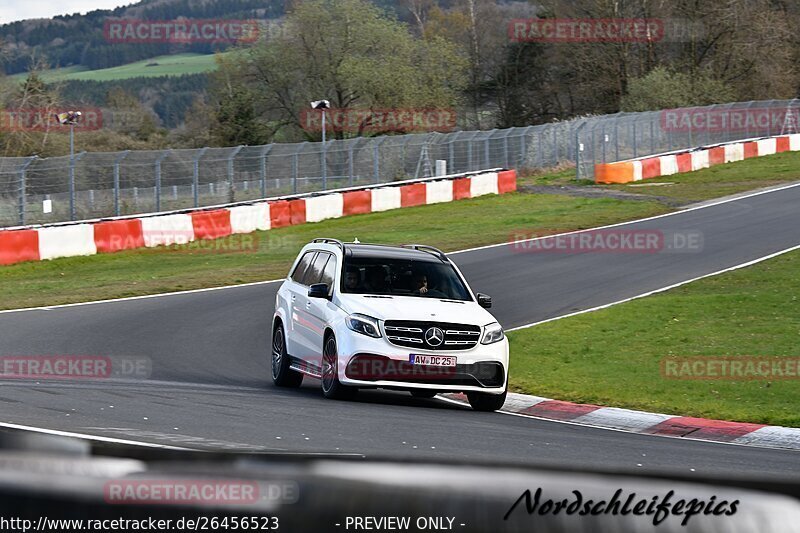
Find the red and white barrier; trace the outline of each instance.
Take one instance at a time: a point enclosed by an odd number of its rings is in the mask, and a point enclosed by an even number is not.
[[[306,222],[318,222],[327,219],[336,218],[340,218],[343,214],[344,203],[342,194],[337,193],[320,196],[305,198]]]
[[[244,234],[259,230],[268,230],[271,228],[270,209],[270,204],[266,202],[262,202],[254,205],[238,206],[230,208],[230,214],[231,232],[234,234]]]
[[[626,183],[651,178],[671,175],[676,173],[700,170],[711,166],[789,151],[800,151],[800,134],[789,135],[746,141],[739,141],[706,148],[665,155],[650,156],[629,160],[595,165],[595,182],[600,183]]]
[[[97,250],[94,237],[94,230],[91,224],[79,224],[70,226],[52,227],[45,227],[38,230],[39,244],[39,255],[41,260],[75,256],[85,256],[97,254]]]
[[[19,262],[108,253],[139,248],[188,243],[197,240],[211,239],[292,225],[317,222],[328,219],[415,206],[447,202],[491,194],[503,194],[516,190],[516,171],[510,170],[391,185],[370,189],[349,190],[289,199],[268,200],[249,205],[195,210],[184,213],[166,214],[19,229],[0,230],[0,265],[14,264]]]

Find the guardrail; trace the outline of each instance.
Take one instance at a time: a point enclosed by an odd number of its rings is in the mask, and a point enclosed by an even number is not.
[[[211,240],[228,236],[352,215],[452,201],[492,194],[502,194],[516,190],[516,171],[490,171],[471,174],[408,181],[379,187],[351,188],[323,193],[275,198],[270,200],[177,212],[158,213],[142,216],[55,224],[31,228],[0,230],[0,266],[23,262],[107,253],[137,248],[190,243],[197,240]]]

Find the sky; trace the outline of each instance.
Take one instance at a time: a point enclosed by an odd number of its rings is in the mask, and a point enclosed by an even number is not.
[[[83,13],[97,9],[110,9],[124,5],[128,5],[136,2],[136,0],[38,0],[31,1],[8,0],[0,0],[0,24],[31,18],[50,18],[57,15]]]

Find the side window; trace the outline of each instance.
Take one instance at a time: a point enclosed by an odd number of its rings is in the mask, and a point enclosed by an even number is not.
[[[321,277],[326,263],[330,255],[329,253],[319,252],[311,265],[307,270],[302,281],[303,285],[309,286],[320,282]]]
[[[310,251],[305,253],[292,274],[291,278],[296,282],[301,283],[308,268],[312,261],[316,252]]]
[[[336,260],[335,256],[331,255],[324,268],[321,278],[320,283],[324,283],[328,285],[329,289],[329,294],[332,294],[336,270]]]

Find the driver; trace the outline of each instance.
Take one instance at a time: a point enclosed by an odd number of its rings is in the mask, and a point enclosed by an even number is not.
[[[414,275],[413,280],[413,292],[417,294],[423,295],[428,292],[428,282],[426,274],[419,272]]]

